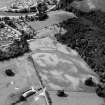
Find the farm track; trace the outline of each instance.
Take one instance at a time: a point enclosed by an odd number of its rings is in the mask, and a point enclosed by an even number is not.
[[[36,73],[39,80],[40,86],[42,87],[43,91],[45,87],[41,78],[38,71],[39,67],[38,68],[37,62],[36,64],[31,56],[29,56],[30,59],[34,67]],[[47,90],[45,90],[45,96],[44,94],[45,98],[46,105],[50,105],[49,100],[46,93]]]

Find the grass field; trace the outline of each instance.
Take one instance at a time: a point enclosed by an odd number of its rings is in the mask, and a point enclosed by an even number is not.
[[[48,14],[49,17],[47,17],[49,18],[43,21],[38,21],[28,22],[28,24],[32,26],[35,30],[38,30],[45,27],[55,24],[57,24],[61,22],[70,18],[76,17],[75,16],[75,15],[71,13],[60,10],[61,11],[53,11]]]
[[[27,58],[23,57],[20,58],[11,60],[10,61],[0,62],[0,95],[1,93],[0,97],[0,101],[1,105],[11,105],[11,103],[17,101],[19,97],[20,94],[21,96],[21,93],[28,89],[29,89],[29,87],[33,85],[34,87],[39,88],[40,88],[39,82],[34,70],[33,66],[31,65],[33,64],[29,64],[31,63],[27,61]],[[12,70],[15,74],[15,76],[14,77],[10,77],[5,74],[5,70],[8,69],[12,69]],[[15,97],[9,97],[13,94],[15,94]],[[27,105],[25,102],[24,105]]]
[[[61,89],[72,91],[81,91],[90,92],[94,92],[94,88],[90,88],[84,85],[84,80],[87,78],[92,76],[97,82],[98,80],[96,74],[91,71],[85,63],[79,56],[77,57],[75,57],[69,54],[67,55],[55,50],[56,51],[52,50],[51,51],[49,50],[36,50],[36,53],[32,55],[34,62],[38,63],[39,67],[38,68],[39,73],[42,78],[43,81],[46,87],[47,86],[49,91],[50,89],[54,90]]]
[[[64,91],[67,93],[68,97],[63,97],[65,98],[59,97],[56,95],[56,91],[49,91],[51,99],[52,99],[53,104],[51,105],[103,105],[103,100],[100,98],[95,95],[97,94],[91,93],[85,93],[83,92],[84,93],[80,92],[82,93],[78,92],[68,92]]]

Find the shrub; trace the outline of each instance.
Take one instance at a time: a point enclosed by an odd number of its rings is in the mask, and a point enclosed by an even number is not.
[[[47,3],[42,2],[37,5],[37,10],[38,8],[39,13],[45,13],[48,8],[46,4]]]
[[[86,80],[85,81],[85,85],[90,86],[91,87],[96,86],[96,85],[92,79],[92,77],[91,77]]]
[[[30,7],[30,12],[37,12],[37,10],[35,6],[34,7]]]
[[[5,72],[6,75],[11,77],[15,76],[15,73],[10,69],[6,69]]]
[[[63,91],[65,90],[58,90],[57,92],[57,96],[62,97],[67,97],[67,94]]]

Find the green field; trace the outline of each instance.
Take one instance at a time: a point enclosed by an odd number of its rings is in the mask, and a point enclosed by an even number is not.
[[[82,92],[84,93],[80,92],[82,93],[78,92],[68,92],[64,91],[67,93],[68,97],[63,97],[65,98],[59,97],[56,96],[56,91],[49,91],[51,99],[52,99],[53,105],[103,105],[103,100],[100,98],[95,95],[97,94],[91,93],[86,93]]]
[[[40,85],[37,77],[35,73],[35,71],[32,65],[27,59],[26,57],[21,57],[21,58],[10,60],[11,61],[0,62],[0,95],[1,93],[0,97],[0,101],[1,105],[11,105],[11,103],[12,103],[19,99],[19,95],[21,95],[21,93],[27,90],[28,88],[29,90],[29,87],[33,85],[34,87],[38,89],[39,87],[40,89]],[[12,69],[12,70],[15,74],[15,76],[11,77],[12,76],[8,76],[5,74],[5,70],[7,69]],[[13,95],[11,94],[15,94],[15,97],[14,98],[9,96]],[[26,103],[23,105],[27,105]]]
[[[91,71],[87,65],[85,63],[79,56],[77,58],[75,55],[75,57],[69,54],[67,55],[55,50],[56,51],[52,50],[51,51],[49,50],[36,50],[36,53],[32,55],[32,59],[33,58],[36,65],[39,73],[42,78],[43,81],[45,86],[48,87],[48,90],[53,90],[62,89],[72,91],[81,91],[90,92],[94,92],[94,88],[89,87],[84,84],[84,80],[87,78],[92,76],[97,82],[97,75]],[[36,64],[37,62],[38,64],[38,65]]]

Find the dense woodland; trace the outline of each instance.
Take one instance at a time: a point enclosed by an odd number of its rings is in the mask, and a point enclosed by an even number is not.
[[[77,50],[80,55],[88,64],[92,69],[93,70],[100,76],[100,80],[102,84],[103,85],[98,85],[96,89],[97,94],[102,97],[105,97],[105,13],[99,10],[91,11],[87,13],[86,12],[82,12],[74,8],[70,8],[69,11],[71,11],[75,13],[78,17],[78,18],[69,19],[68,21],[64,21],[59,25],[67,30],[67,33],[63,35],[57,34],[56,37],[58,41],[62,43],[67,45],[67,46],[72,48],[76,50]]]
[[[9,58],[14,58],[22,55],[26,52],[27,52],[31,51],[29,50],[29,46],[27,41],[24,36],[21,36],[21,38],[19,41],[18,39],[14,40],[15,41],[6,48],[4,49],[6,50],[0,49],[0,61],[7,60],[11,59]]]

